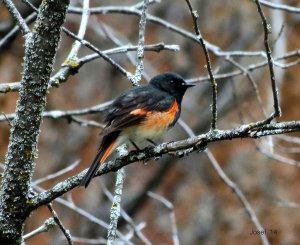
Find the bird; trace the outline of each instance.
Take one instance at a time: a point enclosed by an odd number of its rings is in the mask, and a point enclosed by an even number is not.
[[[87,187],[94,176],[100,164],[104,163],[108,156],[119,146],[129,141],[138,149],[137,143],[147,140],[152,143],[163,135],[171,128],[172,128],[180,117],[182,100],[186,90],[194,85],[186,82],[179,74],[172,72],[164,72],[152,78],[147,85],[135,87],[120,94],[112,103],[106,114],[105,121],[106,125],[102,132],[102,141],[95,157],[90,167],[81,182],[81,186]]]

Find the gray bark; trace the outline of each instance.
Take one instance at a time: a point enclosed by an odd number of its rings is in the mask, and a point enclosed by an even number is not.
[[[17,100],[16,115],[10,133],[10,140],[6,157],[4,176],[0,191],[0,244],[21,244],[25,219],[29,216],[30,212],[28,208],[29,200],[31,178],[34,168],[34,159],[37,153],[37,144],[42,116],[46,101],[46,95],[55,55],[60,38],[61,27],[64,21],[69,0],[49,0],[42,2],[33,32],[26,35],[24,66],[20,92],[18,102]]]

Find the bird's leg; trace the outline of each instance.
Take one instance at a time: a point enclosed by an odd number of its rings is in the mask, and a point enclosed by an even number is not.
[[[148,138],[146,140],[152,144],[153,146],[157,146],[158,144],[152,140]],[[162,157],[158,156],[153,159],[156,161]]]
[[[132,144],[136,149],[136,150],[140,151],[141,150],[136,144],[134,141],[130,140],[130,141]]]
[[[151,143],[153,146],[157,146],[158,144],[152,140],[148,138],[147,137],[147,141]]]

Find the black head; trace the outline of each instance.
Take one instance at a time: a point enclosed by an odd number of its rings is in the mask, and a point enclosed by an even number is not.
[[[193,86],[195,86],[191,84],[187,84],[183,78],[179,75],[175,73],[171,72],[166,72],[152,78],[150,81],[150,85],[154,86],[154,87],[166,92],[175,97],[178,101],[179,102],[181,102],[183,96],[187,89],[188,88]]]

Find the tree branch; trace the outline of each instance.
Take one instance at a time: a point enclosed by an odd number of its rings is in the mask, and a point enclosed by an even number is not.
[[[67,8],[69,1],[65,0],[61,1],[54,0],[42,2],[33,33],[28,33],[26,37],[24,67],[19,98],[16,109],[16,117],[13,122],[13,126],[10,133],[10,140],[6,157],[6,162],[3,181],[2,182],[0,192],[0,244],[21,244],[24,222],[29,214],[26,208],[30,186],[31,178],[34,167],[34,160],[36,156],[37,143],[39,134],[39,130],[46,99],[47,90],[56,52],[60,38],[60,33],[65,17]]]
[[[108,230],[108,234],[107,236],[108,240],[107,245],[114,245],[116,242],[116,237],[118,221],[120,216],[121,210],[121,202],[122,192],[124,184],[125,178],[125,172],[124,168],[120,168],[117,172],[114,197],[112,206],[110,210],[110,225]],[[133,86],[138,86],[141,79],[144,68],[143,62],[144,54],[144,47],[146,20],[146,13],[149,2],[148,0],[143,1],[142,13],[139,25],[139,39],[137,53],[137,58],[135,75],[130,77]],[[123,145],[118,148],[119,150],[118,155],[122,157],[123,153],[128,154],[126,147],[126,145]]]
[[[117,230],[118,220],[120,216],[121,208],[121,202],[123,187],[124,186],[125,172],[124,168],[122,168],[117,171],[115,187],[114,195],[112,205],[110,211],[110,224],[108,230],[107,238],[108,240],[107,245],[112,245],[116,244],[116,240]]]
[[[11,0],[3,0],[4,3],[18,24],[24,36],[25,36],[30,33],[30,30],[26,23],[17,9],[14,4]]]
[[[281,10],[293,13],[299,14],[300,12],[300,8],[294,7],[288,5],[272,3],[268,1],[263,0],[259,0],[259,1],[261,4],[262,5],[269,7],[269,8]]]
[[[84,57],[77,60],[77,62],[65,62],[61,67],[59,71],[51,78],[49,87],[58,87],[60,83],[62,83],[66,81],[70,75],[77,73],[81,67],[85,64],[103,56],[98,53],[107,55],[107,56],[120,53],[125,53],[138,50],[138,46],[127,45],[119,47],[110,49],[103,51],[101,51],[94,46],[92,47],[98,50],[97,52],[91,48],[91,50],[95,51],[96,53],[88,55]],[[163,43],[158,43],[156,44],[145,45],[145,51],[160,52],[164,50],[173,51],[179,51],[179,45],[167,45]],[[13,83],[0,83],[0,93],[15,92],[20,90],[21,84],[20,82],[15,82]],[[82,38],[81,43],[89,48],[90,48],[92,44]],[[70,32],[72,34],[71,37],[77,37]],[[81,39],[76,38],[77,41]]]
[[[118,158],[114,161],[107,162],[101,165],[96,174],[98,176],[117,170],[131,163],[163,155],[172,152],[187,150],[184,152],[192,152],[202,150],[211,142],[227,140],[231,140],[237,138],[256,138],[271,135],[281,134],[300,131],[300,121],[289,121],[291,122],[279,123],[274,122],[266,125],[263,125],[259,128],[254,128],[252,124],[242,126],[228,130],[217,130],[183,140],[179,141],[161,144],[155,147],[147,148],[140,151],[132,151],[126,156]],[[80,173],[65,180],[59,183],[52,188],[32,198],[29,210],[33,210],[40,206],[48,203],[79,185],[87,170],[85,170]]]
[[[199,17],[196,11],[194,10],[193,9],[189,0],[186,0],[186,2],[190,11],[190,13],[192,17],[194,25],[194,31],[196,35],[196,36],[200,43],[204,52],[206,61],[207,69],[209,74],[211,86],[212,88],[212,101],[211,108],[212,112],[211,127],[212,130],[216,129],[217,117],[217,83],[214,77],[212,70],[211,63],[207,48],[203,38],[200,32],[197,21],[198,17]]]
[[[213,167],[216,171],[224,183],[231,188],[242,204],[245,208],[246,211],[257,230],[264,230],[250,204],[243,193],[235,183],[227,176],[218,163],[212,154],[209,150],[206,150],[205,152],[211,163]],[[270,244],[267,238],[266,234],[261,234],[260,239],[262,240],[262,244],[264,245],[268,245]]]
[[[157,194],[150,191],[148,191],[147,194],[152,198],[160,202],[168,209],[171,223],[172,237],[173,243],[174,245],[178,245],[180,244],[178,235],[178,231],[177,227],[175,214],[174,210],[174,206],[170,201],[163,197]]]
[[[58,216],[56,212],[53,208],[51,203],[50,202],[47,206],[53,217],[55,222],[59,227],[63,233],[66,238],[67,241],[69,245],[73,245],[74,244],[72,240],[71,234],[70,234],[69,230],[66,229],[61,221]]]
[[[255,0],[255,2],[257,6],[258,11],[261,17],[264,30],[264,44],[266,51],[269,69],[273,95],[274,105],[274,112],[270,117],[266,119],[266,123],[270,122],[272,120],[277,117],[281,117],[281,112],[279,103],[278,98],[278,92],[276,83],[275,79],[275,75],[273,65],[273,59],[271,55],[271,49],[270,49],[268,36],[269,36],[271,30],[271,26],[267,22],[265,15],[261,7],[259,0]]]
[[[143,69],[144,71],[143,58],[144,58],[145,34],[146,21],[147,17],[146,13],[148,6],[149,2],[148,0],[144,0],[143,3],[142,11],[140,20],[139,25],[139,39],[137,53],[137,59],[135,75],[130,79],[132,82],[134,87],[135,86],[139,86],[139,83],[142,77]]]
[[[50,231],[48,230],[56,226],[56,224],[53,217],[52,217],[48,219],[44,222],[45,223],[36,229],[24,235],[23,239],[26,240],[43,232],[45,232]]]

